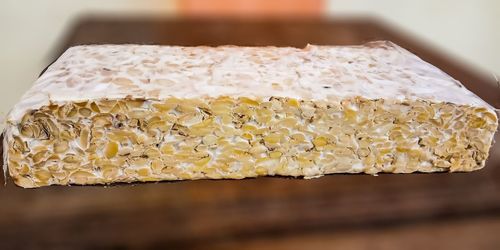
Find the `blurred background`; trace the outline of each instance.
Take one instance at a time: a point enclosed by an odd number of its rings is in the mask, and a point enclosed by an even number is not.
[[[428,174],[368,176],[364,175],[332,175],[312,180],[276,178],[261,178],[238,181],[197,181],[132,185],[77,187],[50,187],[33,190],[18,189],[8,179],[6,187],[0,187],[0,239],[3,249],[29,248],[38,249],[141,249],[146,248],[235,249],[369,249],[499,249],[500,211],[500,149],[498,142],[493,148],[485,170],[464,174]],[[69,45],[85,43],[158,41],[163,44],[182,45],[207,44],[293,45],[302,46],[308,42],[323,44],[345,44],[360,43],[372,38],[390,38],[463,82],[469,89],[499,108],[500,96],[493,75],[500,75],[500,0],[424,0],[416,1],[380,0],[0,0],[0,117],[4,116],[36,79],[41,71]]]

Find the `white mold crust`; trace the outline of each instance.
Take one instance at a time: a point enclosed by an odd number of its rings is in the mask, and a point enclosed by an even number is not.
[[[287,47],[240,47],[232,46],[210,47],[193,47],[138,45],[90,45],[73,47],[67,50],[35,83],[8,115],[7,122],[16,124],[26,111],[37,109],[50,103],[62,103],[66,101],[95,100],[105,98],[116,99],[125,98],[164,99],[169,97],[186,98],[196,98],[226,96],[265,97],[275,96],[296,98],[303,100],[316,100],[338,102],[343,99],[357,96],[369,99],[402,100],[425,100],[433,102],[448,102],[460,105],[467,105],[487,108],[495,113],[493,108],[467,89],[462,84],[445,73],[402,48],[390,42],[384,41],[377,41],[358,46],[321,46],[309,45],[303,49]]]

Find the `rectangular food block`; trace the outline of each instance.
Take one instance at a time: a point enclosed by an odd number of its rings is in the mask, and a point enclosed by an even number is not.
[[[380,41],[357,46],[308,46],[303,49],[284,47],[193,47],[126,45],[92,45],[71,47],[41,76],[8,115],[4,144],[4,167],[17,185],[27,188],[55,185],[206,179],[237,179],[261,176],[289,176],[311,178],[333,173],[396,173],[473,171],[483,167],[499,121],[494,109],[447,74],[393,43]]]

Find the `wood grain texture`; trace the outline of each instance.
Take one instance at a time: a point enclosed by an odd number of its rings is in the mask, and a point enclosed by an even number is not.
[[[498,237],[490,232],[500,229],[500,148],[498,143],[493,148],[485,169],[471,173],[441,174],[382,175],[376,177],[365,175],[333,175],[311,180],[265,177],[255,179],[237,180],[168,182],[128,185],[79,187],[50,187],[26,190],[16,187],[9,179],[5,187],[0,188],[0,238],[3,249],[29,248],[74,249],[102,248],[131,249],[155,248],[192,249],[206,248],[283,249],[308,247],[322,249],[337,245],[349,249],[369,248],[369,241],[379,242],[375,247],[387,249],[400,249],[415,241],[415,246],[457,247],[464,250],[468,246],[491,250],[499,246]],[[446,71],[484,99],[499,107],[500,96],[493,83],[414,39],[395,31],[374,20],[271,20],[267,21],[108,19],[93,17],[77,23],[65,41],[57,50],[56,56],[69,46],[77,44],[130,43],[178,45],[270,45],[303,47],[306,43],[323,44],[359,44],[370,40],[385,39],[392,40]]]
[[[270,249],[274,250],[315,249],[341,249],[345,250],[366,249],[402,249],[409,250],[432,249],[450,249],[459,250],[482,249],[497,249],[500,244],[500,239],[496,236],[500,228],[500,218],[496,217],[490,217],[486,218],[457,220],[447,221],[440,221],[433,224],[425,223],[421,223],[409,225],[393,225],[381,228],[369,228],[354,230],[347,230],[343,232],[322,232],[318,233],[297,235],[293,238],[289,237],[276,237],[271,239],[264,237],[246,242],[236,241],[230,241],[209,245],[213,249],[258,249],[263,250]]]

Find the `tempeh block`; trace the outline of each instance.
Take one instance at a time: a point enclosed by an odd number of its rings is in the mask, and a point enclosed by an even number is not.
[[[4,167],[17,185],[27,188],[55,185],[206,179],[238,179],[250,177],[278,175],[311,178],[333,173],[395,173],[472,171],[484,167],[499,122],[494,109],[447,74],[393,43],[380,41],[357,46],[308,46],[303,49],[270,47],[190,47],[135,45],[89,45],[70,48],[41,76],[8,115],[4,139]]]

